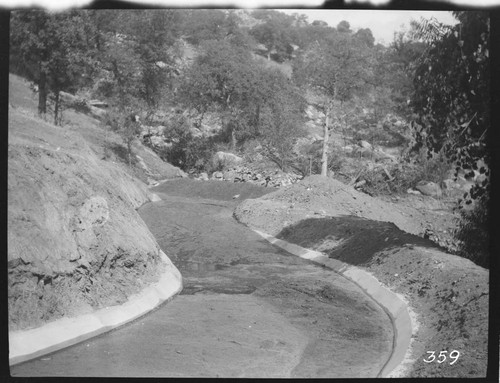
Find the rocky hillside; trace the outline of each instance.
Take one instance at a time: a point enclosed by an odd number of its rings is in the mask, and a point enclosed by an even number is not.
[[[152,196],[145,183],[137,178],[170,178],[180,175],[178,170],[156,158],[137,143],[135,147],[139,159],[131,169],[120,162],[118,138],[102,130],[94,119],[72,111],[67,112],[68,123],[60,128],[35,117],[34,97],[21,78],[11,76],[9,104],[8,189],[8,306],[10,330],[31,328],[64,316],[73,316],[126,301],[128,296],[139,291],[146,285],[156,280],[164,266],[160,258],[158,245],[135,209],[151,200]]]

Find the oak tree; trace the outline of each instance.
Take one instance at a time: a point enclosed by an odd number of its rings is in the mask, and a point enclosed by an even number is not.
[[[362,40],[355,37],[346,29],[343,33],[332,33],[309,49],[294,64],[294,77],[296,82],[316,91],[321,95],[323,100],[317,107],[325,114],[324,127],[324,133],[322,155],[322,166],[321,174],[325,177],[328,173],[328,153],[329,133],[332,128],[335,109],[341,107],[344,102],[348,100],[365,87],[371,74],[371,62],[372,56],[370,50]]]
[[[84,74],[92,69],[94,62],[94,56],[92,52],[95,47],[95,42],[90,40],[88,12],[82,11],[72,11],[61,13],[53,13],[41,10],[19,10],[11,13],[11,34],[10,38],[12,70],[16,71],[35,83],[38,88],[38,112],[41,116],[46,114],[48,97],[49,93],[53,93],[55,102],[54,122],[59,124],[60,104],[60,91],[74,91],[80,87],[84,81],[90,78]]]

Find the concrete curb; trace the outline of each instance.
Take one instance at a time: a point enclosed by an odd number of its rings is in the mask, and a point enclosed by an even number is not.
[[[307,259],[330,268],[353,282],[363,289],[363,291],[379,304],[390,316],[394,330],[394,338],[393,349],[390,357],[377,377],[388,377],[391,372],[404,360],[410,345],[413,332],[413,328],[408,306],[400,296],[382,285],[375,277],[368,272],[356,267],[334,259],[332,259],[320,252],[304,248],[300,246],[276,238],[268,234],[254,229],[251,229],[271,243],[293,254],[302,258]]]
[[[63,318],[49,323],[41,327],[28,330],[9,332],[9,364],[13,365],[21,363],[70,346],[119,327],[140,317],[171,299],[182,290],[182,277],[180,273],[167,256],[160,250],[161,259],[166,265],[167,269],[161,276],[159,281],[147,287],[142,291],[133,295],[122,305],[103,308],[92,313],[72,318]]]

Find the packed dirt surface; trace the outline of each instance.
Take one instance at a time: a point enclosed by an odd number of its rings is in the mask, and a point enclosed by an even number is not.
[[[334,179],[318,176],[311,176],[300,182],[285,188],[281,188],[270,195],[265,196],[258,200],[245,202],[236,211],[244,213],[247,220],[254,216],[266,216],[258,222],[267,227],[260,227],[270,234],[276,234],[281,230],[281,226],[271,223],[275,221],[283,222],[283,228],[308,217],[335,216],[348,216],[361,217],[374,220],[394,223],[402,230],[416,235],[423,233],[425,220],[421,211],[412,207],[388,203],[357,191]],[[251,206],[254,211],[248,211],[247,206]]]
[[[87,116],[74,112],[65,113],[67,118],[74,117],[74,125],[58,127],[34,116],[36,109],[34,96],[20,78],[11,75],[9,92],[8,201],[8,295],[9,331],[35,327],[64,316],[69,317],[87,313],[102,307],[119,304],[157,279],[163,268],[159,253],[160,249],[153,236],[135,210],[153,196],[146,187],[128,167],[116,162],[117,157],[101,158],[99,152],[117,138],[109,134],[108,140],[90,142],[82,136],[96,137],[90,130],[105,132],[95,125],[96,121]],[[163,176],[169,173],[171,166],[166,164]],[[154,169],[156,162],[151,162],[150,167]]]
[[[394,292],[404,295],[415,315],[414,332],[409,355],[394,376],[418,377],[485,377],[487,367],[489,274],[487,270],[466,259],[445,253],[432,242],[416,235],[421,231],[420,213],[409,206],[402,204],[394,205],[357,192],[353,189],[335,180],[318,176],[311,176],[294,185],[253,200],[246,200],[235,209],[235,217],[247,225],[299,245],[324,252],[328,256],[365,269]],[[443,363],[437,363],[437,357],[442,350],[448,353],[456,350],[461,354],[455,363],[449,358]],[[435,351],[435,361],[427,363],[431,358],[429,351]]]
[[[183,276],[184,291],[172,301],[132,324],[106,335],[40,359],[13,367],[14,376],[128,376],[161,377],[245,377],[267,378],[274,377],[329,378],[376,377],[391,355],[394,336],[391,321],[387,314],[355,284],[333,272],[274,247],[255,233],[234,220],[231,213],[241,197],[262,195],[270,190],[251,185],[187,180],[167,181],[153,189],[163,200],[145,205],[138,211],[155,236],[163,250],[168,252]],[[232,199],[236,192],[240,197]]]
[[[392,346],[392,326],[388,317],[382,309],[351,282],[327,269],[322,268],[271,246],[259,236],[238,224],[231,216],[236,200],[246,196],[266,193],[270,190],[261,187],[212,181],[205,182],[180,180],[167,182],[153,189],[162,198],[161,202],[146,205],[139,211],[161,246],[169,249],[172,260],[183,274],[184,292],[175,300],[182,300],[185,294],[247,294],[269,304],[295,328],[309,340],[298,362],[290,373],[290,377],[376,377],[389,357]],[[244,376],[268,377],[258,373]],[[241,197],[233,199],[236,191]]]

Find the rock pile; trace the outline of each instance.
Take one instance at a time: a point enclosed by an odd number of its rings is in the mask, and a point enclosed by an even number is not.
[[[261,186],[272,187],[276,187],[276,188],[293,184],[303,178],[297,174],[287,173],[277,170],[256,170],[246,166],[236,166],[223,171],[216,171],[209,177],[207,173],[202,173],[196,178],[199,180],[210,180],[208,179],[231,182],[247,182]]]
[[[160,125],[158,126],[153,126],[141,125],[141,132],[139,137],[141,140],[143,142],[151,147],[158,149],[162,149],[171,146],[173,142],[167,142],[163,134],[165,127]]]
[[[238,165],[242,163],[243,159],[243,158],[236,155],[235,154],[226,152],[219,151],[213,156],[212,160],[214,165],[217,165],[221,167],[226,168]]]

